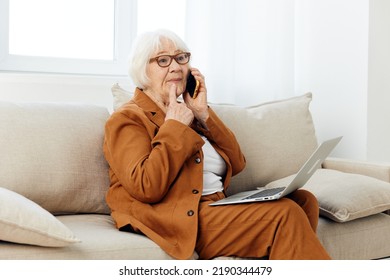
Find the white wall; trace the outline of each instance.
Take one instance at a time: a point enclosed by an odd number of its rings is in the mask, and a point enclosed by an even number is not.
[[[374,160],[390,162],[390,95],[390,5],[390,1],[386,0],[372,0],[370,3],[370,32],[368,84],[368,135],[367,139],[368,145],[368,150],[367,157]]]
[[[266,101],[294,96],[294,0],[198,0],[196,1],[187,1],[187,35],[186,40],[192,52],[192,64],[201,70],[206,78],[208,90],[208,101],[216,103],[233,103],[239,105],[251,105]]]
[[[296,0],[296,15],[295,44],[296,52],[295,70],[296,92],[312,91],[315,96],[311,107],[319,138],[324,139],[340,133],[345,137],[336,149],[335,154],[342,157],[382,162],[390,162],[390,112],[389,108],[390,100],[390,1],[386,0]]]
[[[357,159],[366,159],[367,147],[367,105],[368,59],[368,22],[369,16],[368,12],[369,0],[296,0],[295,27],[295,93],[302,93],[310,90],[313,94],[313,100],[311,108],[317,131],[317,135],[320,141],[339,134],[345,136],[336,149],[334,154],[338,156]]]
[[[112,101],[111,88],[113,84],[118,83],[126,89],[131,90],[130,82],[129,78],[97,77],[45,74],[27,74],[5,73],[0,73],[0,100],[4,101],[21,102],[51,102],[74,103],[84,103],[95,104],[100,106],[107,107],[109,111],[112,111]]]

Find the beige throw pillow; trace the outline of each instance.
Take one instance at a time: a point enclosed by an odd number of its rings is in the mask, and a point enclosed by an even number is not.
[[[70,245],[77,242],[80,242],[68,228],[50,213],[32,201],[10,190],[0,187],[0,240],[4,241],[42,246],[51,247],[62,247]]]
[[[129,92],[120,87],[119,84],[114,84],[111,89],[113,98],[113,110],[115,111],[120,107],[126,103],[131,99],[132,95],[133,94]]]
[[[265,103],[245,108],[236,106],[218,105],[210,105],[224,122],[235,134],[247,161],[246,168],[240,173],[233,178],[228,193],[231,194],[264,186],[268,183],[277,179],[296,173],[316,148],[317,144],[314,125],[309,108],[312,98],[312,93],[302,95],[288,99]]]
[[[367,176],[357,174],[347,173],[330,169],[318,169],[304,186],[303,189],[308,190],[314,194],[318,201],[320,209],[320,215],[338,222],[346,222],[379,213],[390,209],[390,183],[386,182]],[[271,182],[268,186],[283,186],[287,184],[291,181],[294,175],[293,175]]]
[[[338,222],[345,222],[379,213],[384,211],[390,209],[390,183],[385,182],[374,178],[362,175],[349,173],[344,173],[339,171],[327,169],[319,169],[313,176],[305,186],[305,188],[313,193],[317,198],[319,202],[321,215]]]
[[[107,108],[84,104],[27,103],[0,102],[0,186],[4,186],[28,198],[53,214],[72,213],[110,213],[105,201],[105,195],[109,185],[108,165],[103,154],[104,127],[109,115]]]

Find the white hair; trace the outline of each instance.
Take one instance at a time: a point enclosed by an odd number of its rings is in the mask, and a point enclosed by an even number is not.
[[[188,52],[189,50],[187,46],[183,40],[177,35],[173,32],[163,29],[158,30],[144,33],[138,36],[135,41],[129,58],[129,74],[133,82],[137,87],[141,89],[145,89],[148,85],[150,81],[147,75],[146,68],[153,54],[161,50],[161,43],[164,38],[172,42],[179,51]]]

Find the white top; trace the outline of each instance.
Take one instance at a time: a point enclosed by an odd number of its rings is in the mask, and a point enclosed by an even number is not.
[[[203,183],[203,191],[202,195],[207,195],[218,192],[223,191],[223,185],[222,178],[226,171],[226,164],[222,157],[220,156],[207,139],[207,138],[201,135],[201,136],[205,143],[202,148],[204,156]]]

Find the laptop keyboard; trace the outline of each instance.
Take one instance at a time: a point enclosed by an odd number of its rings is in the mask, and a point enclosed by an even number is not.
[[[251,199],[255,198],[271,196],[276,194],[284,190],[286,188],[284,187],[276,187],[278,188],[267,189],[258,192],[243,199]]]

